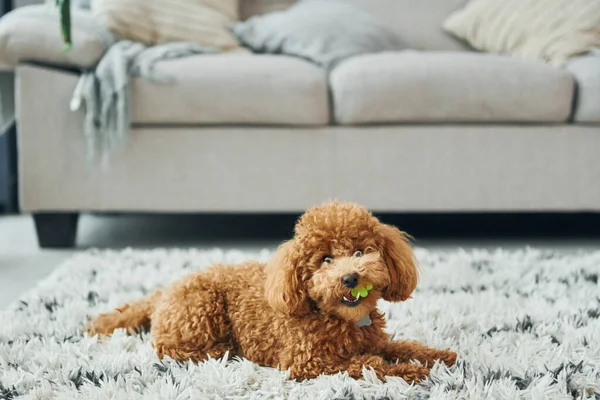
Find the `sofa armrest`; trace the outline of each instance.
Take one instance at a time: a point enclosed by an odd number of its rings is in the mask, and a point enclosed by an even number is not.
[[[567,64],[566,69],[574,75],[577,85],[574,114],[574,121],[586,123],[600,123],[600,50],[573,59]]]
[[[73,45],[71,51],[65,51],[59,27],[59,18],[57,10],[50,5],[33,5],[19,8],[5,15],[0,21],[0,69],[11,70],[15,68],[17,64],[24,62],[36,62],[58,66],[86,69],[95,65],[114,41],[113,35],[104,27],[95,21],[91,12],[86,10],[72,10],[72,31]]]

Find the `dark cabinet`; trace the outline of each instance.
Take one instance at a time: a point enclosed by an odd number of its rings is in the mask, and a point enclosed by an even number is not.
[[[16,156],[16,132],[14,124],[5,134],[0,135],[0,212],[17,212],[17,179]]]
[[[4,132],[0,132],[0,213],[7,212],[17,212],[17,179],[16,156],[16,130],[14,124]],[[13,8],[13,4],[12,0],[0,0],[0,17]]]

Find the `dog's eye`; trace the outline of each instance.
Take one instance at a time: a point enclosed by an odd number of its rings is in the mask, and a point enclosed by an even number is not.
[[[353,256],[356,257],[361,257],[363,255],[363,251],[359,249],[360,250],[356,250]]]
[[[324,256],[322,260],[324,262],[322,263],[326,263],[329,264],[333,262],[333,258],[330,256]]]

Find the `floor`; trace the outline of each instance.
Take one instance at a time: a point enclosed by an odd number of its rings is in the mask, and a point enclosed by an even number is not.
[[[256,216],[241,218],[233,218],[225,216],[147,216],[85,215],[80,218],[77,248],[67,250],[40,250],[37,244],[32,219],[27,215],[16,216],[0,216],[0,309],[4,309],[9,303],[18,299],[19,295],[32,287],[75,252],[91,248],[116,248],[191,247],[200,248],[247,249],[272,248],[292,233],[293,217],[279,218]],[[414,243],[420,247],[448,250],[458,248],[514,248],[526,246],[557,249],[565,251],[583,250],[600,250],[600,238],[513,238],[417,238]]]

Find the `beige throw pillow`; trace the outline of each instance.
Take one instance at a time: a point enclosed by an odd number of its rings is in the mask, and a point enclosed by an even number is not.
[[[92,0],[92,10],[98,21],[107,26],[117,37],[150,44],[159,44],[180,41],[189,41],[223,50],[230,50],[239,47],[239,43],[228,28],[229,24],[239,19],[238,0]]]
[[[445,30],[466,41],[476,49],[493,53],[508,54],[526,59],[545,61],[557,66],[562,66],[570,57],[590,51],[593,47],[600,46],[600,0],[471,0],[466,6],[450,15],[444,22],[443,26]]]

